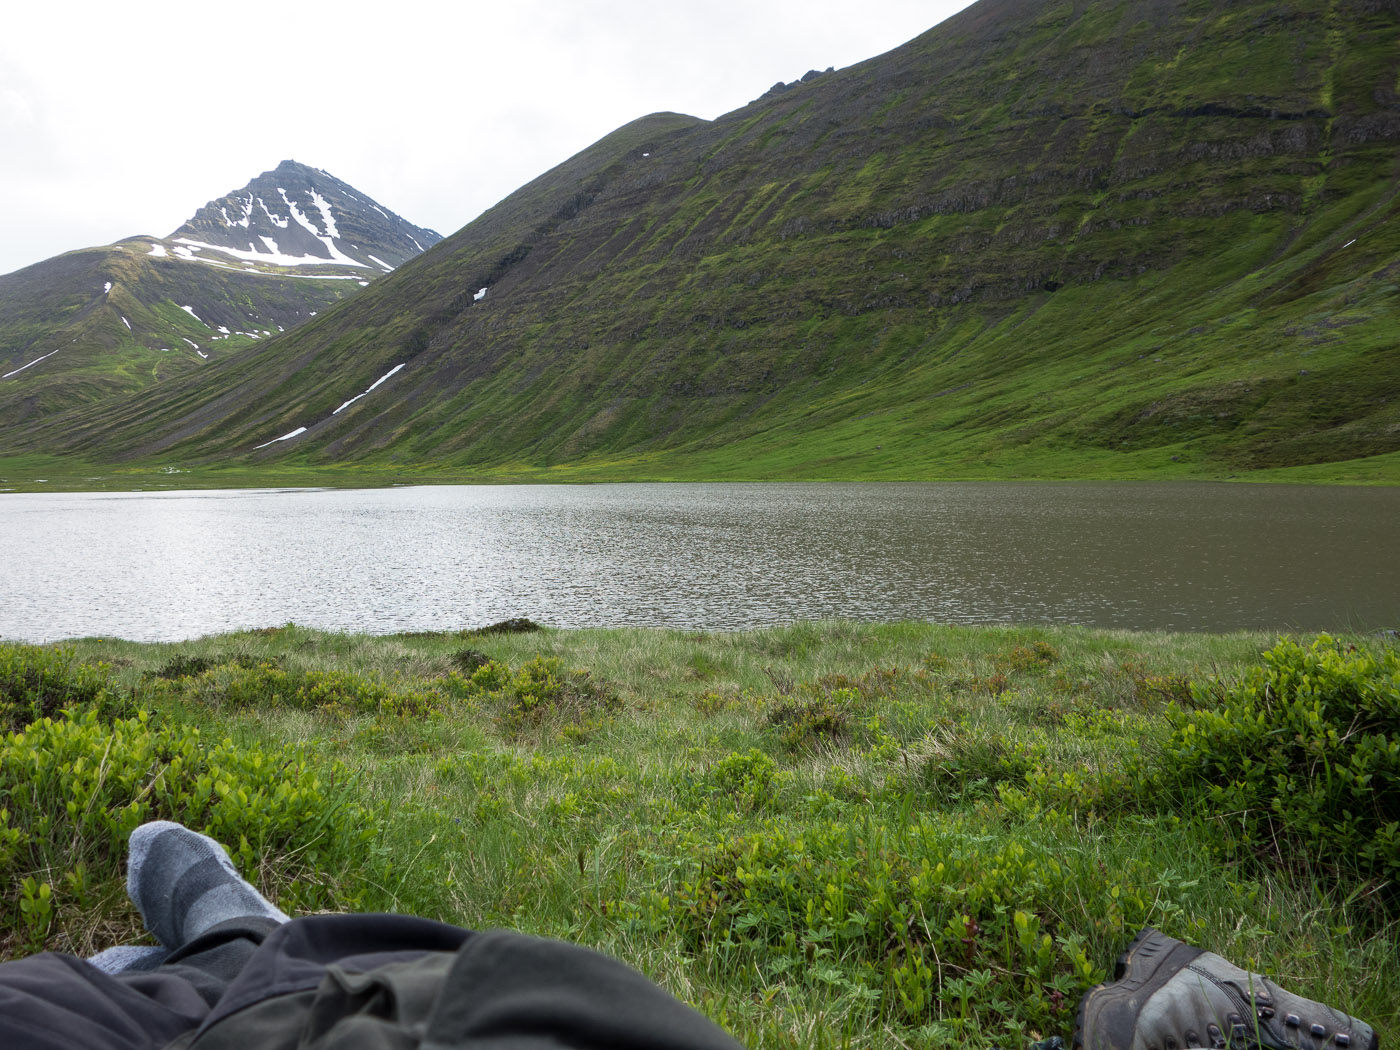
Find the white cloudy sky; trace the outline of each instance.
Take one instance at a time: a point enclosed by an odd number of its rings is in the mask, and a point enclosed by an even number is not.
[[[0,43],[0,274],[77,247],[104,244],[137,233],[165,236],[202,205],[289,157],[327,170],[414,222],[450,234],[520,185],[631,119],[662,109],[714,118],[813,68],[842,67],[894,48],[967,5],[967,0],[577,0],[315,2],[233,5],[194,0],[43,0],[7,3]]]

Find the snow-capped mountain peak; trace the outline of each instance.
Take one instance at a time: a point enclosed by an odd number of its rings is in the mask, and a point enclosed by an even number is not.
[[[245,269],[267,267],[314,267],[319,274],[329,268],[366,277],[390,271],[443,239],[439,233],[413,225],[323,170],[288,160],[252,180],[248,185],[208,203],[163,242],[152,245],[153,253],[169,252],[180,258]]]

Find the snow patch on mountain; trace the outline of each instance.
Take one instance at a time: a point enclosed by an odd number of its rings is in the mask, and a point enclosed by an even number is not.
[[[332,414],[338,414],[356,401],[365,396],[399,371],[405,366],[401,363],[379,378],[363,392],[349,399],[339,406]]]
[[[275,443],[289,440],[296,437],[305,432],[307,428],[303,426],[296,429],[280,437],[271,440],[263,444],[256,446],[254,450],[265,448]]]
[[[363,268],[367,265],[356,261],[335,250],[332,259],[314,255],[292,256],[284,254],[278,249],[276,240],[260,235],[260,239],[269,247],[270,251],[258,251],[251,241],[246,250],[199,241],[185,237],[175,239],[182,244],[192,246],[197,250],[207,250],[216,251],[243,260],[282,266],[326,265],[333,262]],[[188,258],[195,258],[188,249],[176,248],[176,252]],[[318,238],[325,243],[329,238]]]
[[[332,238],[339,238],[339,233],[335,220],[332,214],[330,203],[313,188],[311,190],[312,201],[322,214],[326,235]]]
[[[290,223],[290,218],[285,216],[275,215],[269,210],[261,197],[256,200],[262,208],[269,221],[279,228],[286,229]]]
[[[299,208],[289,198],[284,188],[278,186],[278,190],[287,205],[293,219],[326,247],[331,261],[350,266],[363,267],[367,265],[344,254],[334,242],[334,234],[329,232],[335,229],[334,219],[330,217],[328,205],[321,209],[326,220],[327,232],[323,234]],[[312,189],[313,200],[320,204],[323,199]]]
[[[10,372],[0,376],[0,379],[7,379],[35,365],[60,351],[56,350],[35,359]]]

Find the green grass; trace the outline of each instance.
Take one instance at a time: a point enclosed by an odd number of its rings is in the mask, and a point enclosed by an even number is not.
[[[1324,863],[1242,852],[1195,808],[1130,789],[1170,743],[1169,707],[1212,706],[1185,683],[1238,680],[1276,639],[1262,634],[1210,635],[834,622],[730,633],[627,629],[473,635],[346,636],[290,626],[159,645],[90,638],[67,644],[73,662],[101,667],[113,696],[152,711],[151,722],[244,749],[296,748],[334,776],[338,803],[364,808],[367,845],[324,850],[325,881],[311,894],[303,873],[259,872],[264,885],[294,908],[315,901],[412,912],[470,926],[507,926],[580,941],[621,956],[758,1047],[998,1045],[1022,1049],[1030,1038],[1069,1033],[1077,994],[1102,975],[1139,926],[1151,924],[1276,977],[1284,986],[1368,1018],[1388,1041],[1400,1034],[1400,933],[1392,890]],[[62,870],[31,870],[22,875],[52,886],[52,945],[72,944]],[[121,937],[134,926],[117,893],[100,908],[73,909],[74,919]],[[11,951],[32,943],[18,912],[9,912]],[[1349,642],[1380,654],[1387,642],[1359,637]]]

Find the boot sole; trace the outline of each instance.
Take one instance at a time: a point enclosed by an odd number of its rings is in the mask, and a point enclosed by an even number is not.
[[[1119,1006],[1132,1018],[1154,992],[1204,951],[1150,928],[1141,930],[1116,961],[1113,981],[1097,985],[1084,995],[1077,1010],[1072,1045],[1073,1050],[1130,1050],[1133,1040],[1133,1026],[1096,1037],[1094,1046],[1086,1045],[1085,1032],[1097,1027],[1105,1011]]]

